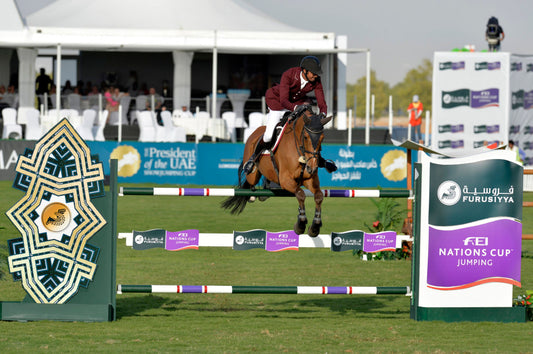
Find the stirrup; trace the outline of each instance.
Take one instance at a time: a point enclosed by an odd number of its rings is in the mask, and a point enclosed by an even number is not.
[[[253,156],[244,164],[243,169],[243,170],[246,175],[250,174],[253,171],[255,163],[254,160],[255,160],[255,156]]]

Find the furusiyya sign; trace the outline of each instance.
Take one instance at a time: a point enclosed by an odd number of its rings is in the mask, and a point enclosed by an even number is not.
[[[422,155],[422,184],[420,246],[420,290],[419,305],[426,307],[510,307],[512,303],[512,286],[520,286],[522,214],[522,166],[517,163],[514,154],[508,151],[494,151],[489,153],[461,159],[432,159],[426,155]]]

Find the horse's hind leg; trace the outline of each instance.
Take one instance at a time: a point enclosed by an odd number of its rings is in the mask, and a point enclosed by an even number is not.
[[[298,201],[299,205],[299,213],[297,221],[294,226],[294,230],[297,235],[304,233],[307,222],[307,220],[305,210],[305,192],[300,188],[298,188],[295,193],[295,195]]]

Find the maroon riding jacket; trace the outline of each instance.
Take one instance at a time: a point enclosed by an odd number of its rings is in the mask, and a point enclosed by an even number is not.
[[[265,96],[266,103],[271,110],[280,111],[285,109],[293,111],[297,105],[301,105],[307,102],[306,94],[310,92],[315,91],[318,106],[321,113],[327,114],[327,105],[324,96],[323,87],[318,76],[314,82],[308,82],[301,90],[301,73],[302,69],[299,67],[293,67],[284,72],[281,78],[281,82],[268,89]]]

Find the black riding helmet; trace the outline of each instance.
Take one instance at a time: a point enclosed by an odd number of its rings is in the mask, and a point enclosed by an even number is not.
[[[300,63],[300,67],[309,71],[317,75],[322,75],[322,71],[319,59],[317,57],[313,56],[307,56],[302,59]]]

